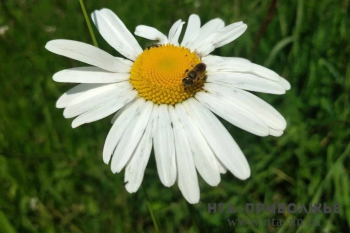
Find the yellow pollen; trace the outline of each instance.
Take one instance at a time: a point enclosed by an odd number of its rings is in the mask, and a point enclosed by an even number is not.
[[[187,72],[194,68],[201,61],[195,53],[191,53],[189,49],[168,44],[157,47],[152,47],[141,53],[134,63],[131,70],[130,82],[138,92],[139,96],[158,104],[169,104],[173,105],[181,102],[194,95],[197,91],[201,90],[205,80],[204,79],[205,73],[200,74],[198,80],[194,82],[193,86],[187,87],[184,86],[182,80],[187,76]]]

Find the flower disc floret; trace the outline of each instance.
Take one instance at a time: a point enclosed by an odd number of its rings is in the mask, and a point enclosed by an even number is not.
[[[197,92],[201,90],[204,83],[204,78],[202,77],[190,87],[184,87],[182,80],[186,77],[187,72],[201,62],[198,56],[187,48],[168,44],[157,47],[151,47],[147,49],[137,58],[132,67],[131,72],[130,81],[139,94],[139,96],[158,104],[169,104],[173,105],[181,102],[192,96]]]

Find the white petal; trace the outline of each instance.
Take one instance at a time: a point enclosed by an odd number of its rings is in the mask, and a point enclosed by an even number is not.
[[[234,102],[234,103],[258,116],[260,118],[271,128],[279,130],[284,130],[286,127],[286,122],[283,116],[275,109],[269,104],[263,100],[256,96],[248,92],[239,89],[233,88],[229,88],[221,85],[205,83],[205,89],[212,93],[216,95],[222,95],[222,97],[227,99],[230,102]]]
[[[138,55],[142,53],[144,51],[143,50],[135,38],[127,28],[125,25],[114,12],[108,9],[104,8],[105,9],[101,9],[100,11],[109,21],[115,27],[119,33],[123,35],[125,39],[132,47]]]
[[[270,135],[277,137],[280,137],[283,133],[283,131],[281,130],[270,129]]]
[[[120,24],[115,24],[117,20],[110,21],[112,17],[106,17],[106,15],[101,12],[97,10],[92,13],[91,17],[92,17],[93,21],[100,33],[107,42],[122,55],[132,60],[136,60],[141,51],[133,48],[133,45],[129,43],[126,32]]]
[[[246,72],[255,74],[264,78],[276,81],[280,81],[281,77],[273,71],[269,69],[259,65],[252,63],[249,61],[245,59],[233,57],[224,57],[209,55],[204,57],[203,56],[203,61],[207,66],[207,71],[210,72],[218,71],[229,72]]]
[[[198,47],[194,48],[195,52],[201,57],[203,57],[207,55],[216,49],[213,43],[210,43],[210,41],[212,41],[217,37],[217,33],[215,33],[205,41]]]
[[[178,40],[182,30],[183,24],[186,23],[181,21],[181,20],[179,20],[175,22],[171,28],[168,35],[168,39],[170,43],[175,45],[176,46],[180,45],[179,44]]]
[[[72,127],[75,128],[83,124],[88,123],[99,120],[108,116],[112,114],[117,111],[128,103],[136,98],[138,94],[137,91],[125,90],[124,92],[120,92],[120,95],[106,103],[99,106],[91,110],[84,113],[76,118],[72,123]]]
[[[187,44],[192,42],[193,41],[193,37],[199,33],[201,23],[198,15],[192,14],[189,18],[186,30],[181,45],[187,47]]]
[[[217,163],[217,160],[214,154],[210,148],[202,134],[193,120],[190,112],[185,108],[184,108],[182,104],[176,104],[175,109],[186,132],[191,146],[191,152],[196,167],[199,173],[202,177],[209,185],[213,186],[217,186],[220,182],[220,176],[219,167]]]
[[[223,85],[227,85],[246,90],[258,92],[274,94],[285,94],[285,90],[278,82],[263,78],[254,74],[248,73],[224,72],[208,72],[206,81],[209,83],[215,83]]]
[[[229,122],[234,125],[242,129],[259,136],[269,136],[269,127],[258,117],[254,114],[241,107],[240,105],[228,100],[222,95],[200,92],[198,92],[195,96],[196,99],[213,112]]]
[[[64,108],[72,101],[76,98],[84,93],[89,90],[98,88],[102,86],[109,85],[107,84],[79,84],[69,90],[65,93],[57,100],[56,105],[57,108]]]
[[[169,187],[175,183],[176,179],[176,171],[175,150],[173,130],[173,125],[168,111],[168,107],[166,104],[158,105],[157,114],[155,120],[154,134],[153,136],[154,150],[156,161],[158,174],[160,179],[164,186]]]
[[[247,27],[248,26],[242,23],[243,22],[239,22],[237,23],[231,24],[207,37],[201,44],[197,44],[194,48],[198,54],[202,56],[206,56],[217,48],[225,45],[231,42],[237,38],[242,34],[243,34]]]
[[[111,163],[111,169],[113,173],[119,173],[124,167],[129,160],[134,151],[138,144],[146,128],[152,113],[153,105],[153,101],[147,101],[136,110],[134,119],[129,123],[118,144],[114,152],[113,157]]]
[[[209,145],[217,157],[224,165],[230,172],[238,178],[243,180],[249,178],[250,174],[250,169],[247,160],[238,146],[224,126],[221,123],[209,110],[199,103],[195,99],[191,98],[184,102],[184,105],[191,109],[191,113],[192,112],[198,126]]]
[[[116,83],[107,85],[84,92],[84,93],[76,98],[71,102],[69,104],[65,109],[63,114],[65,118],[69,118],[74,117],[92,109],[118,96],[120,92],[122,92],[126,89],[131,89],[132,87],[129,82],[122,82],[120,83]]]
[[[132,193],[136,192],[139,188],[142,182],[144,175],[145,170],[149,159],[152,148],[152,138],[153,120],[154,110],[151,117],[149,121],[146,129],[132,157],[126,166],[125,173],[124,182],[126,183],[125,187],[128,192]]]
[[[214,45],[216,48],[221,47],[231,42],[236,39],[244,33],[247,28],[247,25],[242,22],[238,22],[229,25],[219,31],[217,37],[215,38]]]
[[[221,19],[217,18],[209,21],[204,25],[200,29],[196,36],[195,34],[192,42],[188,46],[192,51],[202,45],[203,41],[204,41],[209,37],[211,36],[216,32],[224,28],[225,23],[221,20]]]
[[[227,170],[227,168],[223,165],[221,161],[216,158],[217,163],[219,171],[221,174],[226,174]]]
[[[182,193],[185,198],[189,203],[194,204],[199,202],[200,194],[198,180],[195,165],[192,156],[190,144],[186,134],[185,128],[179,120],[177,113],[173,106],[169,106],[169,110],[173,124],[174,130],[174,135],[176,151],[176,158],[178,173],[178,184],[180,189]]]
[[[291,85],[290,84],[286,79],[282,78],[281,79],[278,83],[286,90],[290,90],[291,89]]]
[[[136,27],[134,34],[141,37],[151,40],[158,40],[160,44],[164,44],[168,43],[168,38],[162,33],[156,29],[152,27],[143,25],[140,25]]]
[[[53,80],[57,82],[76,83],[112,83],[116,82],[125,81],[129,79],[130,75],[130,73],[115,73],[106,71],[97,67],[89,66],[91,67],[80,67],[62,70],[54,74],[53,79]]]
[[[130,73],[131,67],[132,67],[134,62],[127,59],[122,58],[118,57],[115,57],[116,59],[122,62],[130,67],[130,69],[126,72],[129,73]]]
[[[113,125],[108,134],[104,145],[103,154],[103,161],[107,164],[109,163],[111,156],[113,152],[124,132],[129,123],[134,119],[136,111],[143,105],[144,105],[145,101],[143,98],[139,98],[117,118],[116,122]]]
[[[129,72],[131,68],[130,64],[128,62],[124,62],[122,59],[118,59],[114,57],[106,52],[98,48],[88,44],[76,41],[59,39],[60,40],[53,40],[48,42],[45,47],[48,50],[54,53],[80,61],[91,65],[96,66],[102,69],[114,72]]]
[[[134,100],[130,102],[123,107],[115,114],[111,120],[111,124],[115,124],[114,123],[122,113],[132,105],[136,100]]]

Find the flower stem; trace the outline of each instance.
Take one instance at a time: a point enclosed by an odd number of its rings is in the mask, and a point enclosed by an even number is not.
[[[143,192],[144,192],[144,197],[145,195],[147,205],[152,219],[154,227],[156,232],[160,232],[159,231],[158,225],[153,212],[151,204],[148,198],[148,196],[146,190],[143,185],[144,184],[141,184]]]
[[[92,27],[87,14],[84,4],[83,0],[79,0],[82,10],[83,14],[84,14],[85,20],[87,24],[91,37],[93,41],[94,46],[98,47],[98,44],[93,31]]]

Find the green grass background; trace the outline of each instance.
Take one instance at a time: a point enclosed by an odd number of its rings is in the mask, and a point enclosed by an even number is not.
[[[220,17],[228,24],[242,20],[248,24],[248,29],[243,36],[232,43],[214,51],[216,55],[244,57],[274,70],[292,83],[292,89],[282,96],[258,94],[284,115],[288,123],[284,135],[279,138],[270,137],[260,138],[224,122],[248,159],[252,172],[251,179],[240,181],[230,174],[222,175],[222,180],[218,187],[210,187],[200,179],[201,200],[198,205],[188,206],[176,184],[171,188],[164,187],[159,181],[153,155],[148,165],[143,183],[146,188],[160,228],[164,232],[348,232],[350,225],[349,162],[350,146],[349,94],[350,88],[350,19],[349,0],[293,0],[278,1],[276,14],[271,19],[256,48],[259,28],[264,27],[264,21],[269,18],[270,0],[216,0],[177,0],[160,1],[85,0],[89,15],[93,10],[105,7],[115,11],[132,32],[138,24],[152,25],[166,34],[173,22],[180,18],[186,21],[191,12],[199,14],[203,23],[215,17]],[[105,138],[111,126],[110,118],[72,129],[70,120],[64,119],[61,109],[55,109],[55,100],[73,85],[54,82],[51,77],[56,71],[81,65],[79,62],[52,54],[43,48],[48,40],[63,38],[92,43],[78,0],[0,0],[0,26],[8,25],[9,29],[0,39],[0,232],[154,232],[154,227],[141,189],[135,194],[127,193],[123,185],[123,173],[113,175],[109,167],[102,162],[102,150]],[[230,203],[238,207],[244,207],[246,203],[307,203],[340,203],[341,214],[270,213],[250,214],[240,211],[236,214],[207,214],[207,203]],[[321,227],[307,226],[290,227],[287,223],[280,227],[266,226],[242,226],[230,227],[227,219],[262,220],[266,218],[320,220]],[[119,55],[103,39],[94,28],[100,47],[113,55]],[[152,42],[137,37],[143,48]]]

